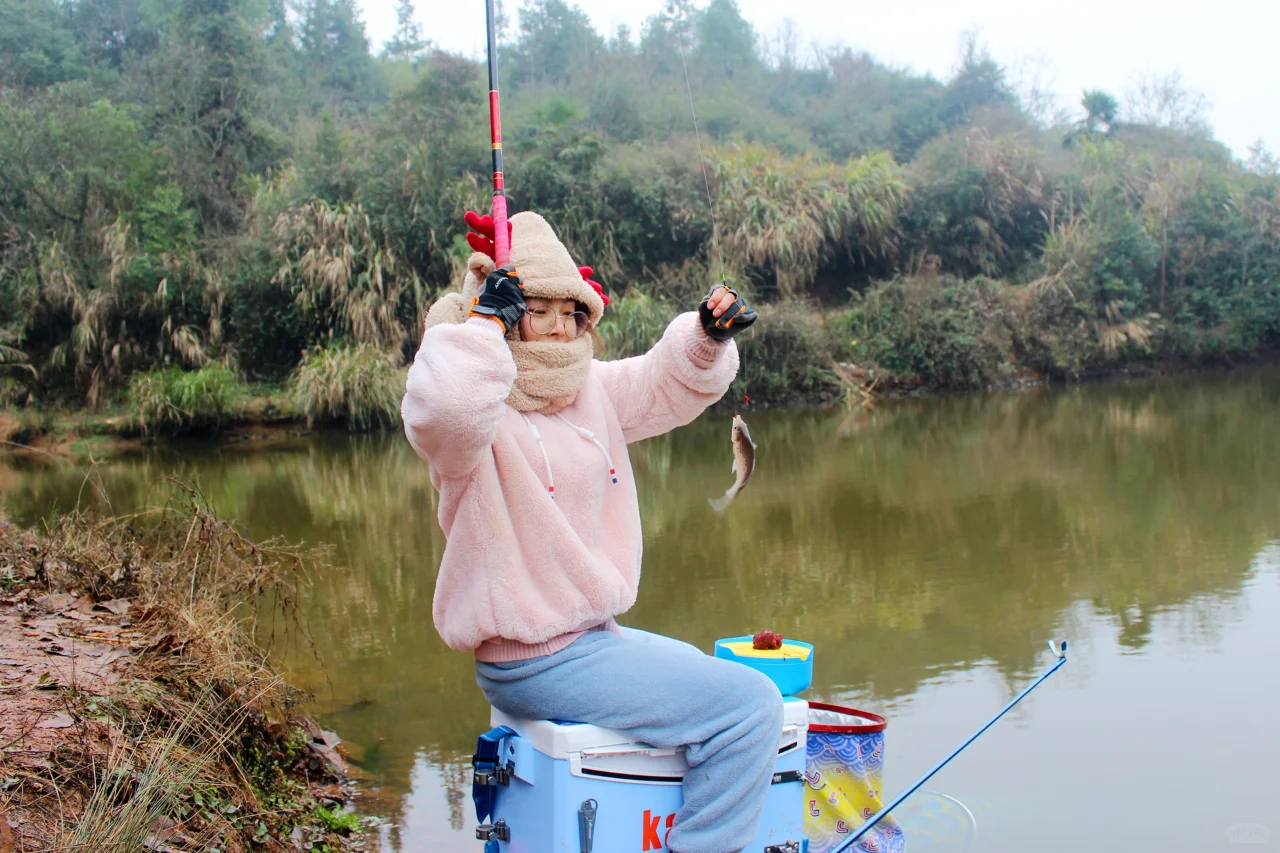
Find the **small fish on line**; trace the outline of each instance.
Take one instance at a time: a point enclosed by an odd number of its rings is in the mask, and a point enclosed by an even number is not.
[[[747,425],[739,415],[735,414],[732,421],[731,438],[734,460],[732,470],[736,475],[733,485],[719,498],[709,499],[709,503],[717,513],[723,512],[728,505],[748,483],[754,470],[756,445],[752,441]]]

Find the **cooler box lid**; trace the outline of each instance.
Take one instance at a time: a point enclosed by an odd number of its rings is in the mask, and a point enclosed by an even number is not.
[[[491,708],[491,726],[507,726],[514,730],[519,736],[528,740],[535,750],[554,759],[564,759],[585,749],[626,745],[644,746],[626,734],[610,729],[576,722],[538,720],[534,721],[518,719]],[[784,729],[807,731],[809,720],[808,702],[794,697],[787,697],[784,702]]]

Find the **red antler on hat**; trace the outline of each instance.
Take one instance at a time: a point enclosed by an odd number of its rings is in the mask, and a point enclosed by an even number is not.
[[[491,215],[487,214],[481,216],[472,211],[467,211],[464,215],[464,220],[473,233],[466,234],[466,239],[473,251],[484,253],[492,259],[495,255],[495,247],[494,243],[495,231],[495,225]],[[507,226],[509,239],[511,234],[511,223],[508,219]]]
[[[579,266],[578,270],[584,281],[593,288],[600,297],[603,303],[606,308],[610,303],[610,298],[605,294],[601,284],[591,279],[593,272],[593,268],[589,266]]]

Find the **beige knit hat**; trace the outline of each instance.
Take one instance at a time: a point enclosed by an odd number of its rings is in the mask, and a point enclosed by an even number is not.
[[[587,308],[593,328],[603,315],[604,304],[600,296],[582,277],[577,266],[546,220],[536,213],[526,211],[515,214],[510,220],[512,228],[510,262],[522,284],[525,296],[553,299],[558,298],[573,299]]]

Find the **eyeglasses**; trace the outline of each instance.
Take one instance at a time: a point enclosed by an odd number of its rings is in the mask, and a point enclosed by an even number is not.
[[[564,334],[572,340],[588,330],[589,318],[588,314],[578,311],[565,315],[558,315],[554,312],[545,308],[526,308],[526,312],[529,318],[530,328],[539,335],[549,335],[556,329],[559,319],[564,319]]]

